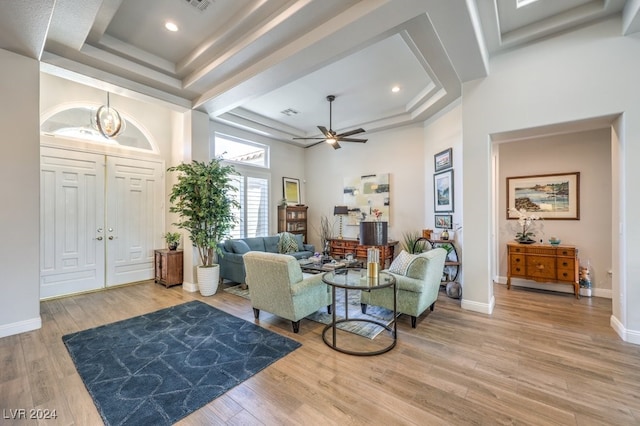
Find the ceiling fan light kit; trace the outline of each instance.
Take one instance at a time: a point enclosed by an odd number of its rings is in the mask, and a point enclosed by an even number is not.
[[[335,149],[340,149],[341,147],[338,142],[349,142],[366,143],[368,139],[350,138],[349,136],[365,132],[365,130],[361,128],[356,129],[337,134],[332,128],[332,103],[335,99],[335,95],[328,95],[326,98],[329,103],[329,129],[323,126],[317,126],[324,136],[325,137],[297,138],[292,138],[295,140],[318,140],[321,142],[314,143],[304,148],[308,148],[316,145],[324,141],[331,145]]]

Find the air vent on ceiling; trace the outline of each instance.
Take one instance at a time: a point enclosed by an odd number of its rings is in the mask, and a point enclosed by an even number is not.
[[[289,108],[282,111],[280,112],[283,114],[289,116],[295,115],[299,113],[299,112],[291,108]]]
[[[183,0],[181,1],[185,2],[190,5],[202,12],[204,12],[211,3],[211,0]]]

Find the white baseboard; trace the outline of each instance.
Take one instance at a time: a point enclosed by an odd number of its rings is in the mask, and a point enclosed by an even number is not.
[[[534,281],[512,278],[511,285],[515,287],[521,287],[539,289],[573,294],[573,286],[567,284],[547,283],[538,283]],[[592,287],[592,297],[599,297],[611,299],[612,297],[612,289],[600,289],[596,287]],[[498,276],[495,280],[497,283],[506,285],[507,278],[503,276]]]
[[[634,344],[640,345],[640,331],[626,329],[622,324],[616,317],[612,315],[610,319],[610,325],[616,332],[623,341]]]
[[[194,292],[198,291],[198,287],[197,283],[192,283],[185,281],[183,281],[182,286],[183,290],[189,292]]]
[[[41,318],[39,315],[38,317],[27,320],[22,321],[8,324],[0,326],[0,338],[22,333],[35,330],[40,329],[42,325]]]
[[[495,298],[493,295],[488,303],[483,303],[466,300],[463,298],[461,302],[461,308],[472,311],[490,315],[492,313],[495,306]]]

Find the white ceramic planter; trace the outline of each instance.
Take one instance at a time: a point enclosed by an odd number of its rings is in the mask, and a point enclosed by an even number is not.
[[[216,264],[211,267],[205,267],[199,266],[197,269],[197,273],[198,287],[200,292],[202,296],[210,296],[216,293],[218,287],[219,279],[219,272],[220,270],[219,265]]]

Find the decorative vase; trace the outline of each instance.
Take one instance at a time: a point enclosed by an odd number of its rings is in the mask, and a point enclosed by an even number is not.
[[[178,246],[178,243],[170,243],[172,244],[168,244],[168,249],[172,251],[176,250]]]
[[[210,296],[216,293],[218,287],[219,279],[219,274],[220,270],[219,265],[215,264],[215,265],[209,267],[199,266],[198,265],[197,272],[198,287],[202,296]]]

